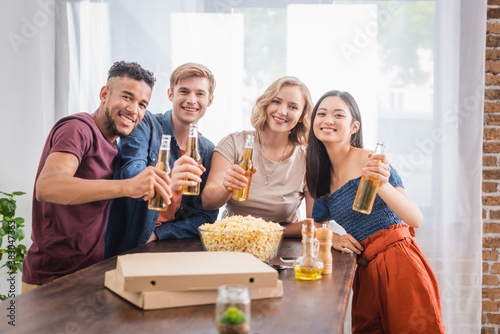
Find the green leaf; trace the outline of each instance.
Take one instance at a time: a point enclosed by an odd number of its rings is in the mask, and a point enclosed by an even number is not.
[[[5,295],[0,295],[0,300],[3,301],[9,298]]]
[[[9,222],[5,220],[2,220],[2,228],[5,232],[5,234],[9,234],[8,233],[10,229],[9,224]]]
[[[24,239],[25,237],[25,233],[23,229],[17,229],[17,231],[16,235],[18,240],[20,241]]]
[[[24,218],[18,217],[13,219],[17,226],[18,227],[22,227],[25,221]]]
[[[0,213],[5,217],[12,217],[15,213],[16,205],[15,201],[10,200],[5,198],[1,198],[0,201],[1,211]]]
[[[4,236],[6,233],[2,227],[0,227],[0,237]],[[1,247],[1,242],[0,245]]]
[[[20,270],[18,271],[22,272],[22,264],[23,263],[19,262],[15,264],[17,265],[16,266],[17,270]],[[16,272],[15,270],[14,272]]]
[[[17,192],[13,192],[12,195],[19,196],[26,194],[26,192],[16,191]]]
[[[0,190],[0,194],[1,193],[10,197],[13,197],[15,195],[13,194],[8,193],[4,192],[1,192]]]
[[[23,256],[23,259],[26,252],[26,247],[22,245],[18,245],[16,249],[16,255],[21,256]]]

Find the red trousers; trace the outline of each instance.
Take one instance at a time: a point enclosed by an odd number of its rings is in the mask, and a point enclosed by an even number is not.
[[[352,333],[391,334],[424,333],[424,334],[445,333],[445,328],[442,322],[442,318],[439,291],[437,281],[428,262],[413,239],[414,233],[413,229],[403,224],[397,224],[388,229],[379,231],[361,242],[364,249],[362,256],[358,256],[358,265],[353,285],[352,320]]]

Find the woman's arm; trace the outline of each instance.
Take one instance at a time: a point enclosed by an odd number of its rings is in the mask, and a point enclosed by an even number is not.
[[[284,237],[289,238],[302,238],[301,233],[303,221],[300,221],[295,223],[289,224],[281,224],[286,228],[285,232]],[[306,218],[312,218],[312,213],[314,202],[314,200],[308,191],[304,192],[304,197],[306,208]],[[322,223],[315,222],[316,229],[322,227]]]
[[[416,203],[412,200],[410,198],[402,187],[395,187],[388,182],[391,173],[389,164],[385,155],[370,155],[371,160],[366,165],[364,169],[368,176],[374,177],[380,180],[381,182],[377,193],[402,220],[407,224],[415,228],[417,228],[421,226],[423,218],[422,212]]]
[[[402,187],[394,187],[388,183],[383,187],[379,187],[378,194],[401,219],[407,224],[415,228],[419,228],[421,225],[423,220],[423,216],[421,211],[417,204],[412,200],[410,198]]]
[[[202,203],[205,210],[213,210],[222,207],[230,198],[232,194],[232,189],[241,189],[246,185],[247,179],[244,175],[244,171],[240,166],[233,164],[217,151],[213,153],[208,179],[202,194]]]

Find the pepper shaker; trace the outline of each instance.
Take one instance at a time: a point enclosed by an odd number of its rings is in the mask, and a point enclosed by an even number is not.
[[[322,274],[332,274],[333,270],[333,264],[332,266],[333,259],[331,250],[332,248],[332,241],[333,233],[326,223],[324,223],[321,228],[317,229],[316,234],[316,238],[318,239],[320,246],[319,245],[318,257],[322,260],[324,264],[324,268]]]

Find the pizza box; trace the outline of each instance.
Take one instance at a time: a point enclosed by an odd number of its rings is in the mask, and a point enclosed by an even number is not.
[[[217,299],[217,290],[179,291],[158,291],[132,292],[124,291],[122,285],[117,276],[117,270],[112,270],[105,273],[105,286],[119,296],[140,308],[146,310],[191,306],[197,305],[214,304]],[[257,288],[253,287],[249,289],[249,294],[251,299],[259,299],[281,297],[283,296],[283,288],[282,281],[278,280],[275,287],[271,287]]]
[[[163,253],[140,253],[117,256],[117,278],[121,283],[124,291],[131,292],[162,291],[213,290],[223,284],[241,284],[253,288],[272,288],[277,286],[278,272],[270,266],[248,253],[238,252],[167,252]]]

